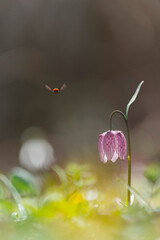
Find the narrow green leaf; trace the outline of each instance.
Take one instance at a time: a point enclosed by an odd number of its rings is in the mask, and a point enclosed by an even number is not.
[[[56,164],[55,164],[52,169],[55,171],[59,178],[62,184],[66,184],[67,182],[67,177],[65,172],[61,167]]]
[[[131,105],[136,99],[141,87],[144,82],[145,81],[141,81],[136,90],[134,94],[131,99],[127,105],[126,110],[126,118],[128,118],[128,112]]]
[[[19,210],[20,216],[21,219],[24,220],[26,219],[28,214],[27,213],[26,209],[25,208],[22,204],[22,202],[21,204],[22,200],[21,197],[16,189],[6,176],[2,174],[0,174],[0,180],[10,191],[11,192],[14,199],[17,205]]]
[[[143,206],[147,207],[149,211],[150,210],[151,212],[152,209],[148,202],[132,187],[128,186],[123,180],[118,178],[117,181],[119,182],[134,195],[138,202]]]

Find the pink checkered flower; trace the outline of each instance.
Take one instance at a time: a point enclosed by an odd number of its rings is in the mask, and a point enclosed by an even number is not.
[[[117,131],[110,131],[110,130],[101,134],[100,133],[98,145],[100,156],[101,161],[105,164],[108,160],[112,160],[110,161],[115,162],[119,157],[121,160],[125,160],[127,153],[127,144],[126,139],[124,135],[121,131],[115,130]]]

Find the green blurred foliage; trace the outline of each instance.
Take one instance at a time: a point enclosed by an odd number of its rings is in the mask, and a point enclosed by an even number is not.
[[[141,203],[141,201],[135,201],[131,207],[127,208],[120,198],[113,201],[112,194],[121,194],[119,190],[120,183],[116,182],[116,188],[113,180],[105,178],[105,186],[99,186],[98,177],[90,166],[70,163],[64,169],[56,164],[53,168],[53,172],[50,173],[52,178],[52,184],[46,184],[40,193],[36,180],[35,176],[31,175],[23,169],[14,169],[10,176],[10,183],[15,187],[7,189],[10,195],[3,194],[3,191],[6,191],[7,185],[1,184],[2,191],[0,203],[0,239],[7,240],[54,240],[65,240],[69,239],[76,240],[86,239],[95,240],[99,239],[104,240],[130,240],[134,239],[143,240],[157,240],[160,235],[159,225],[160,221],[159,215],[160,211],[158,208],[152,208],[149,212],[147,205]],[[14,195],[16,191],[20,193],[16,199],[12,199],[12,195]],[[56,182],[54,176],[55,171],[58,176],[60,181]],[[134,189],[132,189],[135,194],[135,199],[137,193]]]
[[[152,164],[147,167],[144,172],[144,175],[150,183],[155,184],[156,182],[160,177],[160,166],[157,162],[157,164]]]
[[[25,195],[35,195],[37,194],[39,189],[38,190],[38,185],[34,176],[26,170],[25,170],[21,168],[14,168],[11,174],[10,180],[11,178],[11,182],[20,194],[24,196]]]

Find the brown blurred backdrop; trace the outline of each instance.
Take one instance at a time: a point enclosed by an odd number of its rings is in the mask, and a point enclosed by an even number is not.
[[[54,148],[57,161],[61,162],[77,159],[90,161],[99,159],[97,148],[97,140],[100,133],[107,130],[109,126],[109,115],[112,110],[117,109],[125,110],[126,105],[141,80],[145,81],[140,93],[129,114],[130,124],[132,131],[132,146],[135,161],[138,158],[150,161],[159,159],[160,125],[160,112],[159,108],[160,96],[160,1],[156,0],[79,0],[0,0],[0,7],[0,141],[0,169],[8,169],[18,164],[18,156],[21,143],[20,138],[25,129],[32,126],[37,126],[43,129],[47,134],[50,142]],[[45,84],[56,87],[64,83],[68,84],[66,90],[58,94],[52,94],[44,88]],[[122,120],[117,116],[114,122],[114,127],[126,131]]]

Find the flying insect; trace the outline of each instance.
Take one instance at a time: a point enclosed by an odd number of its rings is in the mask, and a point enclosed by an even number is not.
[[[61,87],[51,88],[50,86],[46,85],[45,86],[46,89],[54,93],[57,93],[65,89],[66,88],[66,84],[64,83]]]

